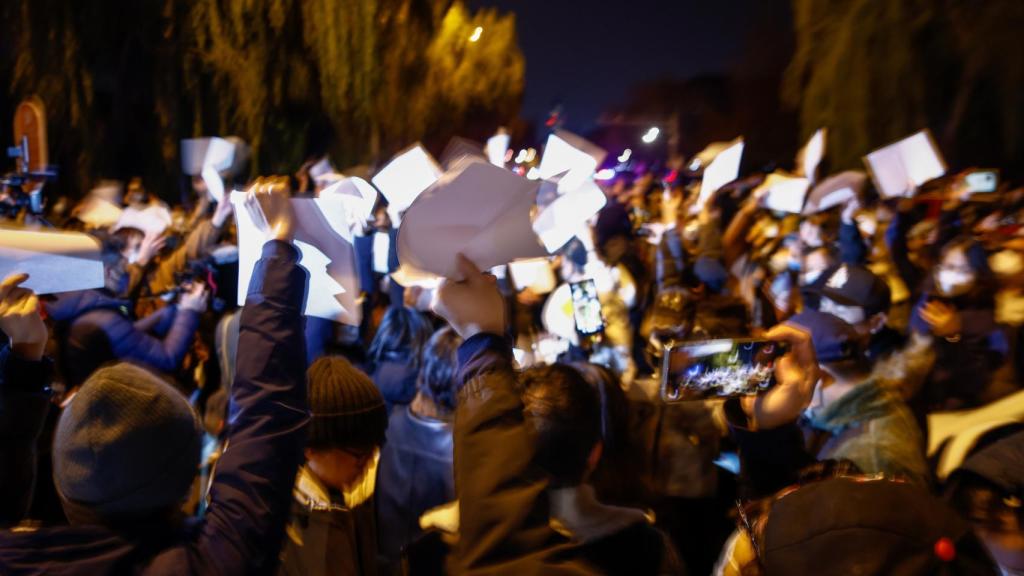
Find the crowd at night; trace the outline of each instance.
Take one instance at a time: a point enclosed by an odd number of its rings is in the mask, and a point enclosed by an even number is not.
[[[702,62],[673,55],[674,39],[649,36],[659,10],[641,3],[606,35],[610,22],[576,14],[569,4],[549,11],[535,2],[214,0],[95,7],[19,0],[0,10],[12,32],[0,44],[0,115],[12,119],[0,190],[0,574],[353,574],[1024,575],[1024,177],[1021,55],[999,52],[1024,11],[1007,1],[972,10],[956,2],[841,7],[796,0],[777,10],[751,5],[735,20],[683,2],[662,18],[699,17],[688,48],[728,43]],[[96,17],[140,32],[105,38],[90,27]],[[558,41],[580,49],[554,55]]]

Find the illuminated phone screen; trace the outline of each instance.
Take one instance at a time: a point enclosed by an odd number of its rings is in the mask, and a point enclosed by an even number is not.
[[[777,361],[784,353],[784,346],[778,342],[762,340],[712,340],[708,341],[679,343],[669,347],[663,359],[662,392],[664,399],[670,401],[689,400],[757,394],[768,390],[775,385],[775,369]]]
[[[570,284],[571,288],[573,307],[573,313],[578,334],[588,336],[599,334],[604,331],[604,324],[601,306],[596,286],[592,279]]]

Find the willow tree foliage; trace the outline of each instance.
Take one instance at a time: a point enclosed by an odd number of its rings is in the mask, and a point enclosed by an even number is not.
[[[514,17],[486,10],[471,14],[460,1],[444,0],[187,0],[80,2],[54,0],[9,0],[0,10],[6,22],[6,49],[14,53],[0,68],[13,100],[38,93],[47,105],[54,159],[73,172],[73,192],[79,192],[98,178],[143,175],[150,186],[168,193],[174,186],[180,138],[213,134],[238,134],[254,146],[254,172],[292,171],[305,159],[307,130],[312,123],[328,124],[333,134],[332,158],[341,166],[374,162],[415,140],[441,138],[458,131],[484,111],[495,123],[515,117],[522,92],[523,61],[514,32]],[[467,51],[468,39],[477,25],[486,27],[483,37]]]
[[[987,156],[987,161],[1009,166],[1020,165],[1024,134],[1020,111],[1024,86],[1024,50],[1019,49],[1019,32],[1024,26],[1024,4],[1018,0],[988,0],[984,2],[948,0],[794,0],[795,53],[786,74],[783,97],[798,108],[803,138],[822,126],[830,127],[830,159],[834,168],[860,168],[862,154],[923,127],[931,128],[954,163],[970,163]],[[978,131],[979,125],[994,126],[995,131]]]

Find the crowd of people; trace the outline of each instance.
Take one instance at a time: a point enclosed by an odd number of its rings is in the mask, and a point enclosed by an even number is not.
[[[245,203],[215,202],[197,177],[179,206],[167,207],[136,183],[127,194],[104,199],[139,211],[159,205],[175,216],[165,232],[91,224],[80,209],[54,210],[48,219],[63,229],[87,232],[102,241],[106,287],[37,297],[17,273],[0,282],[0,574],[578,574],[1024,574],[1024,189],[1003,185],[996,194],[968,195],[958,174],[930,182],[904,198],[883,198],[864,174],[842,175],[856,183],[843,203],[791,214],[766,207],[763,172],[747,175],[702,198],[700,170],[624,172],[601,184],[608,201],[585,230],[547,260],[556,285],[594,279],[601,307],[601,331],[564,335],[549,325],[547,306],[555,287],[520,283],[504,269],[484,270],[457,253],[458,274],[436,287],[398,285],[394,227],[382,198],[356,238],[363,323],[351,326],[302,315],[310,281],[293,241],[297,224],[290,198],[315,196],[323,185],[305,166],[298,177],[262,178],[244,183]],[[758,338],[785,344],[770,389],[755,394],[674,402],[662,395],[662,355],[673,342]],[[238,269],[233,210],[245,210],[266,238],[243,306],[234,306]]]

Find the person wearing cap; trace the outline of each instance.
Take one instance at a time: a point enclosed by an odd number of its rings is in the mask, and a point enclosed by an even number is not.
[[[375,574],[377,558],[376,525],[372,499],[380,447],[383,443],[387,426],[387,412],[383,397],[371,379],[342,357],[330,356],[317,359],[307,372],[310,407],[312,418],[305,450],[305,465],[301,467],[294,487],[292,510],[286,531],[287,536],[281,556],[280,574],[310,575],[329,574]]]
[[[17,532],[0,532],[0,573],[7,575],[48,573],[71,574],[264,574],[275,567],[309,418],[303,372],[302,306],[307,284],[307,274],[298,266],[299,252],[290,244],[294,218],[283,182],[259,182],[250,190],[247,207],[263,225],[267,240],[253,274],[241,320],[236,376],[232,389],[227,444],[212,481],[207,512],[201,520],[183,518],[180,510],[198,470],[202,435],[198,418],[181,392],[143,368],[123,363],[100,369],[85,382],[60,417],[53,448],[54,480],[72,525]]]

